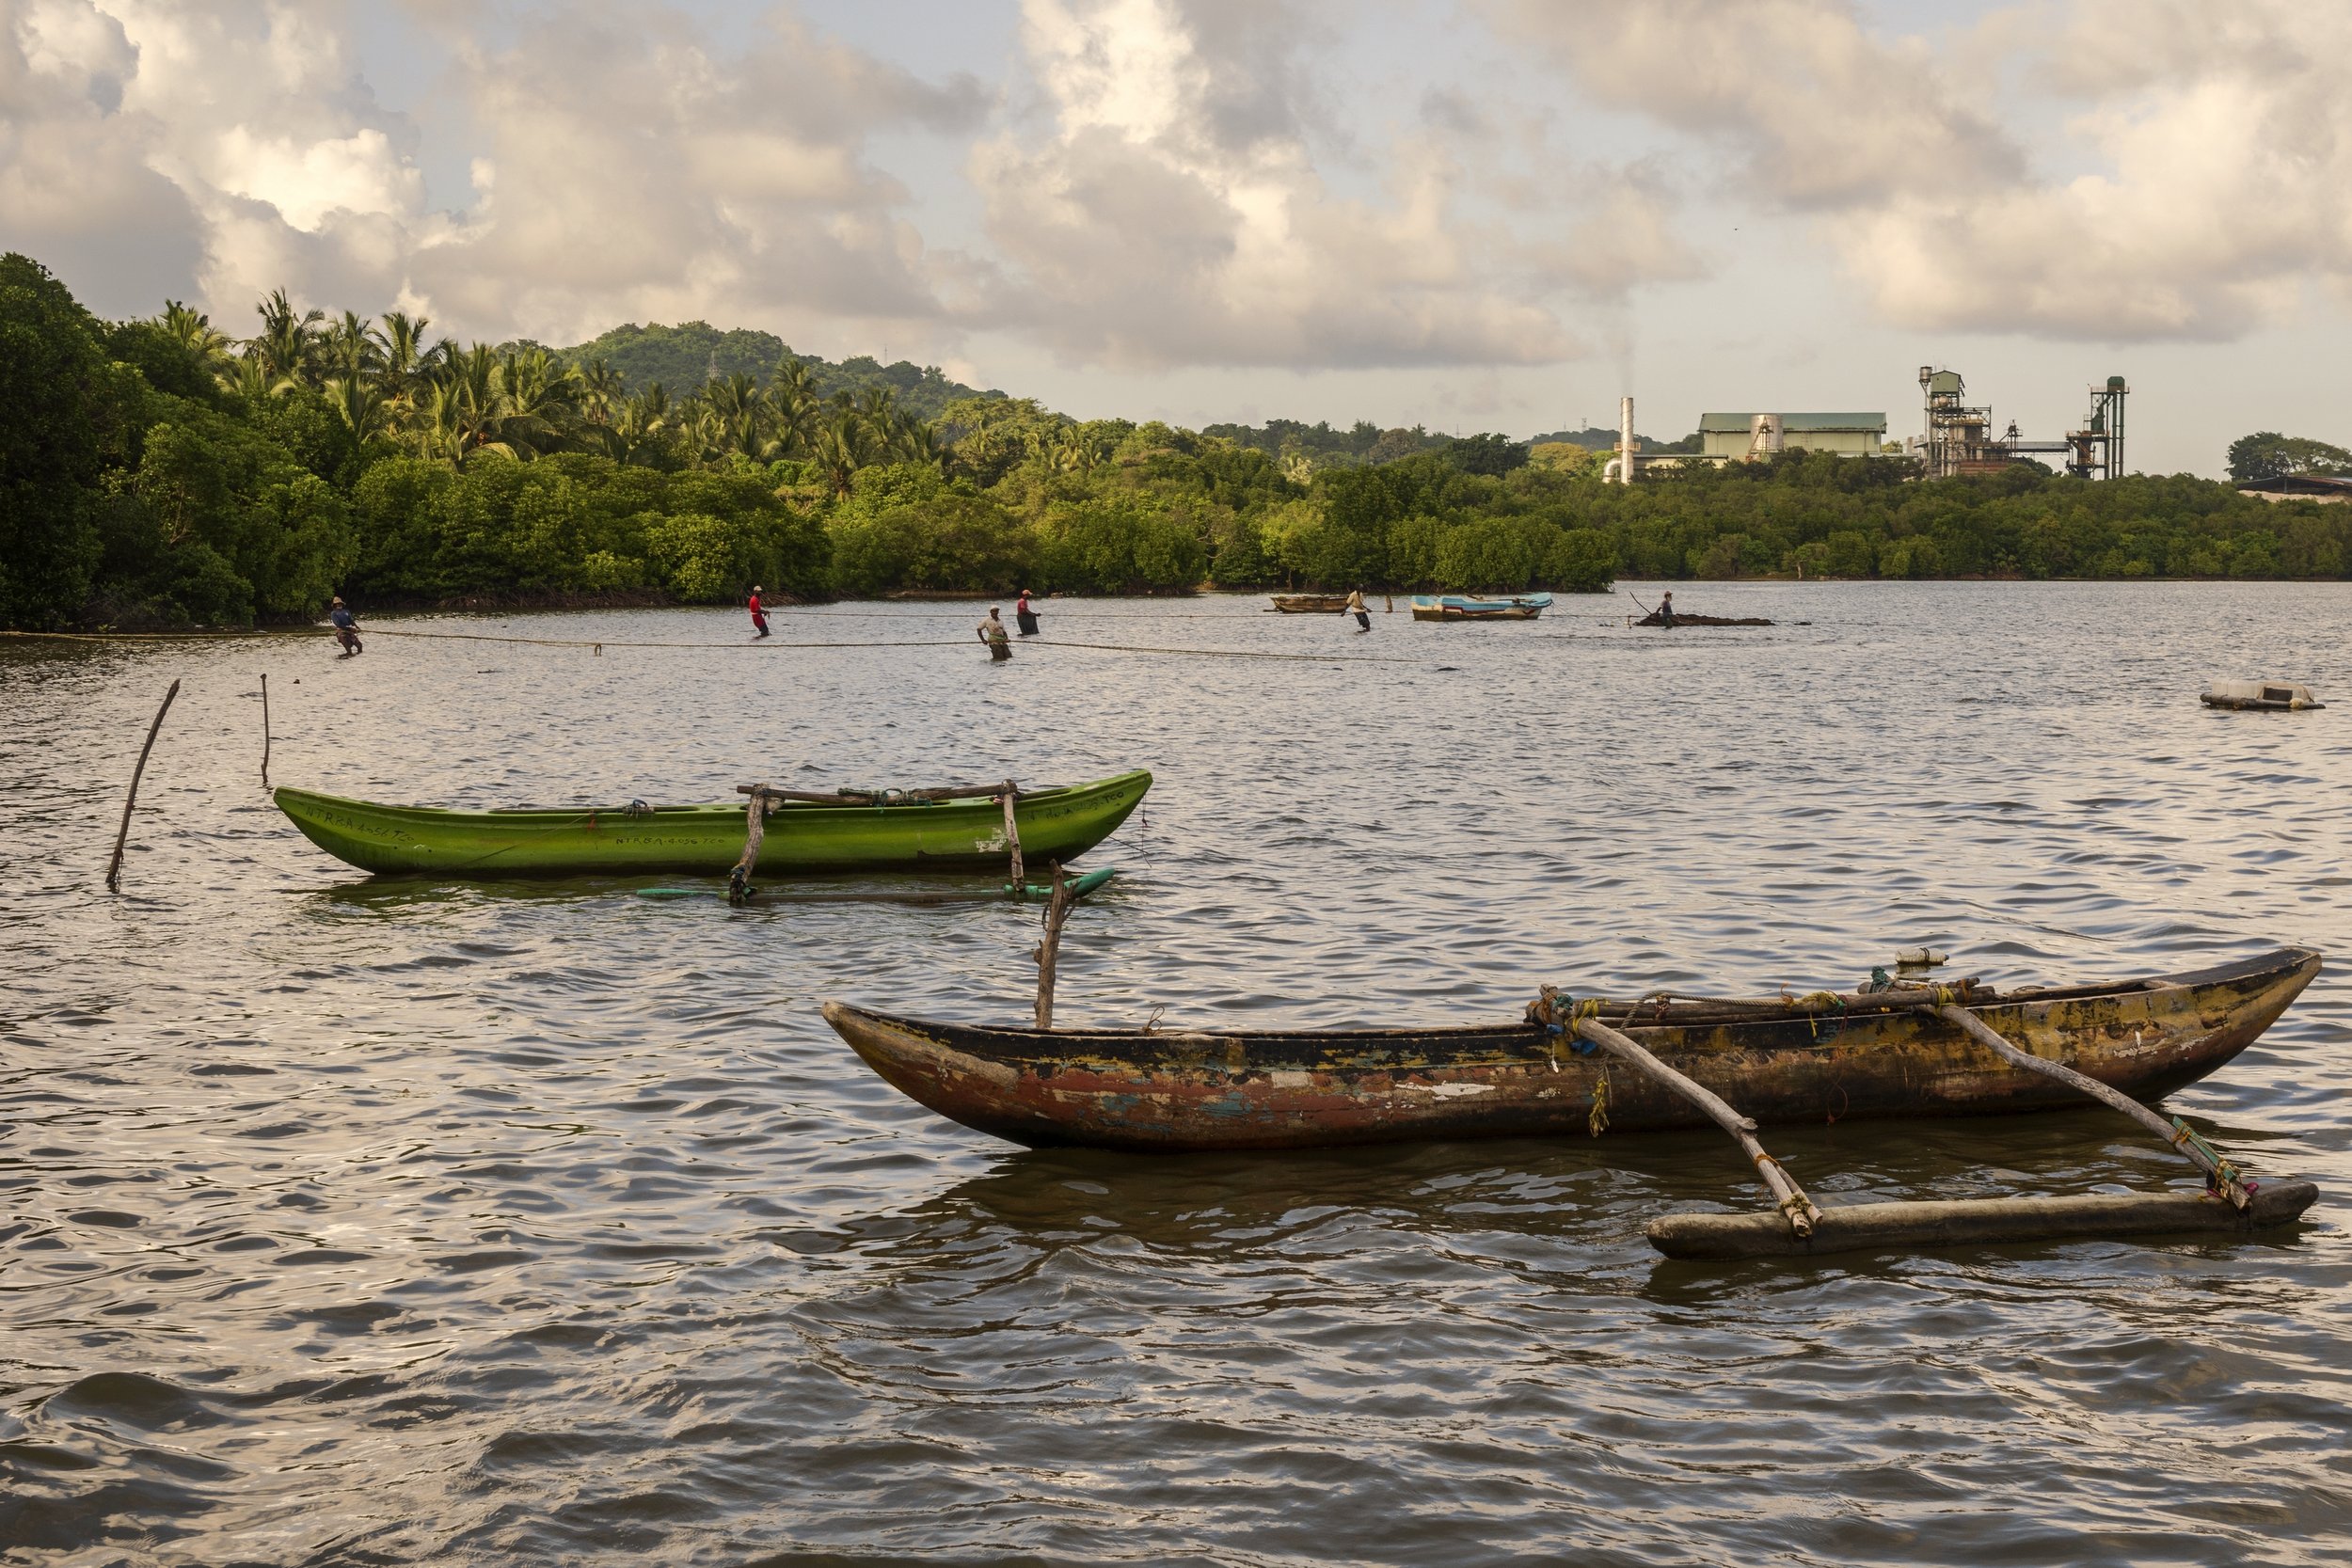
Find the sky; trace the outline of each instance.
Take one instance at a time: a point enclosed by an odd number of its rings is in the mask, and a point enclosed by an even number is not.
[[[1894,438],[1918,432],[1921,365],[1961,370],[1973,401],[2042,439],[2078,424],[2090,383],[2127,376],[2131,467],[2219,475],[2228,441],[2260,428],[2352,444],[2342,367],[2352,350],[2352,102],[2337,62],[2352,57],[2352,7],[2295,0],[0,0],[0,247],[38,258],[102,315],[148,315],[181,298],[242,334],[270,289],[329,309],[422,311],[439,335],[578,343],[621,323],[691,320],[772,330],[803,353],[914,359],[1075,415],[1201,423],[1285,418],[1527,435],[1614,420],[1617,398],[1634,394],[1644,432],[1671,438],[1708,411],[1884,411]]]

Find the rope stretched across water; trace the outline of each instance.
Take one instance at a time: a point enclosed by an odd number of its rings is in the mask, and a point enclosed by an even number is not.
[[[609,647],[736,652],[769,650],[836,650],[966,647],[963,640],[822,641],[810,642],[749,640],[723,642],[539,638],[504,635],[400,629],[378,626],[361,629],[364,637],[402,637],[428,641],[456,641],[602,650]],[[1188,657],[1223,657],[1286,661],[1424,664],[1424,659],[1391,656],[1291,653],[1082,642],[1039,638],[1023,646]],[[215,632],[102,634],[17,631],[0,632],[0,636],[21,639],[115,642],[129,641],[219,641],[262,637],[309,637],[332,635],[326,627],[286,632]]]

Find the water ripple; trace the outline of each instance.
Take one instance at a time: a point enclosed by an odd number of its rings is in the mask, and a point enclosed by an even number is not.
[[[2348,1247],[2337,1217],[2243,1244],[2101,1243],[1719,1267],[1659,1260],[1641,1229],[1661,1209],[1749,1202],[1736,1150],[1695,1133],[1166,1159],[1014,1150],[931,1117],[863,1069],[815,1014],[835,994],[981,1021],[1025,1013],[1034,910],[640,900],[641,879],[469,886],[366,879],[319,856],[261,794],[255,675],[271,672],[276,778],[363,797],[479,805],[730,798],[738,782],[1092,777],[1143,763],[1160,785],[1100,859],[1125,875],[1071,924],[1058,1009],[1069,1020],[1341,1026],[1515,1014],[1534,987],[1763,990],[1847,983],[1919,942],[1994,982],[2081,979],[2216,960],[2285,941],[2352,949],[2352,747],[2337,715],[2212,715],[2193,702],[2209,674],[2280,673],[2352,694],[2352,592],[2332,585],[1721,585],[1702,596],[1785,625],[1720,638],[1630,631],[1574,600],[1536,627],[1438,627],[1381,616],[1374,638],[1214,597],[1183,625],[1198,647],[1404,655],[1402,665],[1156,659],[1029,646],[996,669],[960,648],[708,660],[675,651],[516,649],[494,669],[417,640],[338,664],[307,642],[0,648],[0,757],[13,784],[0,894],[0,1563],[822,1562],[861,1555],[954,1561],[2317,1563],[2352,1551]],[[1775,1127],[1774,1152],[1837,1200],[2151,1187],[2180,1180],[2169,1156],[2090,1111],[1979,1122]],[[2174,1102],[2262,1167],[2352,1180],[2352,991],[2331,970],[2252,1052]],[[119,898],[97,887],[120,786],[162,685],[185,682],[150,768]],[[569,617],[568,636],[732,639],[731,616],[651,610]],[[1054,601],[1048,626],[1089,641],[1152,606]]]

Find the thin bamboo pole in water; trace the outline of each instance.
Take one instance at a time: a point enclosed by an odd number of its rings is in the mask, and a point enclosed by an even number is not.
[[[117,890],[129,829],[141,777],[161,724],[180,688],[180,681],[175,678],[170,684],[151,722],[135,768],[106,879],[109,891]]]

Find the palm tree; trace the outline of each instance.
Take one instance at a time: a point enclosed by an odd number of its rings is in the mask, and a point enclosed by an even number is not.
[[[319,356],[331,374],[349,382],[381,370],[386,361],[385,341],[373,327],[353,311],[346,310],[316,339]]]
[[[841,410],[818,430],[811,452],[821,477],[837,499],[850,495],[855,472],[875,459],[878,445],[868,425],[851,410]]]
[[[355,441],[362,444],[386,431],[389,422],[385,396],[379,386],[356,375],[328,378],[322,389],[326,401],[353,435]]]
[[[156,321],[165,334],[185,350],[201,369],[216,374],[230,368],[231,340],[210,324],[207,316],[176,300],[167,300],[165,311]]]
[[[624,463],[639,462],[666,446],[674,422],[674,413],[664,386],[656,381],[643,393],[627,401],[620,410],[608,434],[608,447],[615,460]]]
[[[625,397],[624,378],[605,358],[599,356],[589,361],[579,372],[581,390],[581,405],[588,419],[599,424],[610,423]]]
[[[461,396],[453,381],[430,382],[422,400],[412,409],[407,424],[407,433],[421,457],[459,464],[467,448],[469,427]]]
[[[300,384],[292,378],[273,376],[263,357],[249,347],[245,355],[229,359],[215,374],[215,385],[225,391],[252,403],[295,388]]]
[[[817,396],[812,374],[806,363],[789,355],[780,363],[768,391],[771,416],[776,438],[776,455],[786,457],[799,457],[808,453],[820,424],[822,405]]]
[[[404,399],[412,390],[414,381],[424,370],[427,351],[422,346],[423,336],[430,324],[429,319],[396,310],[383,315],[380,341],[383,346],[381,369],[389,396]]]
[[[952,454],[950,446],[942,439],[938,425],[908,415],[899,415],[891,424],[884,445],[885,453],[892,461],[936,465],[946,471]]]
[[[771,412],[769,398],[750,374],[739,372],[707,383],[701,397],[715,422],[716,446],[721,451],[763,461],[773,453],[778,444],[770,435]]]
[[[315,309],[298,314],[282,288],[256,306],[262,322],[262,333],[247,341],[248,352],[259,356],[275,389],[287,383],[298,384],[310,366],[314,342],[316,324],[324,320],[324,311]]]
[[[542,347],[524,352],[510,349],[495,362],[482,449],[496,447],[524,462],[567,445],[569,429],[577,415],[578,384],[572,373]]]

